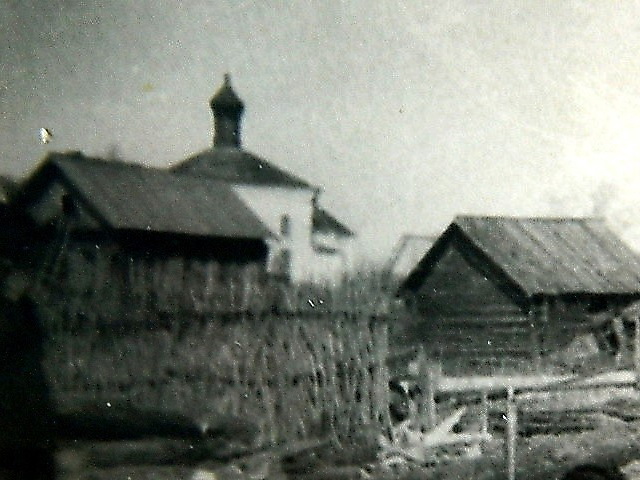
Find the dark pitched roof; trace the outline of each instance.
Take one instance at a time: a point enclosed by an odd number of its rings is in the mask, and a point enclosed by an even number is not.
[[[267,161],[247,151],[232,147],[215,147],[199,153],[185,160],[173,168],[173,172],[194,174],[226,182],[257,185],[268,185],[298,188],[315,188],[305,181],[279,168]]]
[[[65,184],[77,194],[91,210],[94,215],[107,226],[119,230],[137,230],[190,235],[195,236],[255,239],[263,239],[271,235],[269,231],[233,191],[225,184],[190,176],[175,175],[168,171],[119,162],[86,157],[79,153],[63,154],[55,153],[49,155],[34,177],[44,170],[53,169],[61,174]]]
[[[418,287],[442,254],[445,246],[456,236],[469,245],[529,296],[540,294],[554,295],[561,294],[640,294],[640,258],[605,226],[603,220],[584,218],[526,218],[458,216],[403,283],[403,289],[414,290]]]
[[[323,233],[335,234],[339,236],[348,237],[354,236],[354,232],[330,214],[325,210],[314,205],[312,220],[313,231]]]

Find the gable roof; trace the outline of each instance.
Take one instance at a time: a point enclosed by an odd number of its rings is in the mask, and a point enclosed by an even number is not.
[[[178,173],[187,173],[199,176],[205,176],[212,179],[233,183],[268,186],[268,185],[295,188],[316,188],[303,180],[285,171],[252,153],[242,149],[233,147],[214,147],[187,158],[171,170]]]
[[[438,236],[426,235],[404,234],[400,239],[393,251],[387,264],[385,270],[396,278],[405,278],[418,263],[434,243]]]
[[[354,232],[325,210],[320,208],[314,204],[312,216],[312,224],[313,232],[333,234],[344,237],[350,237],[354,236]]]
[[[67,188],[79,197],[95,217],[105,226],[118,230],[135,230],[209,237],[264,239],[272,234],[233,191],[225,184],[190,176],[175,175],[168,171],[119,162],[91,158],[75,153],[52,153],[26,184],[29,191],[29,183],[46,182],[50,175],[59,175]],[[37,190],[37,186],[32,186],[31,190]]]
[[[415,290],[420,286],[446,248],[456,238],[468,246],[495,269],[500,272],[512,283],[518,286],[528,296],[570,294],[640,294],[640,258],[605,226],[603,220],[590,218],[527,218],[458,216],[414,269],[403,283],[402,290]]]

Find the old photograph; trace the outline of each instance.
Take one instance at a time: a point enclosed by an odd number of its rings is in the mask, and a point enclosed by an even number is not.
[[[640,0],[429,0],[398,2],[387,0],[0,0],[0,480],[420,480],[640,480]]]

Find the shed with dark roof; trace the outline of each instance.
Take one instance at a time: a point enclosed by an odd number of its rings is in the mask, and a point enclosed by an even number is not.
[[[32,175],[27,178],[12,203],[11,209],[29,220],[33,233],[21,236],[28,240],[24,262],[42,269],[50,268],[57,257],[76,264],[66,267],[82,276],[88,271],[94,273],[101,269],[94,262],[107,264],[108,273],[102,275],[104,284],[118,285],[125,296],[133,291],[153,288],[172,293],[165,296],[166,303],[175,306],[197,292],[218,294],[231,283],[251,271],[252,278],[260,277],[266,269],[268,254],[267,240],[273,235],[227,184],[193,176],[176,175],[169,171],[120,162],[87,157],[78,152],[49,154]],[[130,282],[146,282],[144,287],[135,286]]]
[[[20,202],[31,208],[40,223],[51,221],[61,211],[42,209],[39,200],[53,201],[50,197],[43,198],[43,191],[52,188],[52,184],[58,182],[64,190],[67,200],[86,211],[87,217],[81,225],[87,229],[107,229],[120,232],[143,232],[199,238],[220,238],[264,241],[271,233],[226,183],[188,176],[176,176],[164,170],[149,168],[138,165],[87,157],[79,153],[63,154],[55,153],[48,156],[40,167],[28,181],[21,193]]]
[[[411,328],[411,332],[431,347],[431,354],[453,362],[462,358],[478,364],[516,358],[538,361],[545,356],[567,345],[577,334],[596,330],[632,302],[640,298],[640,258],[607,228],[602,220],[589,218],[527,218],[459,216],[451,223],[401,285],[400,294],[419,314],[420,321]]]

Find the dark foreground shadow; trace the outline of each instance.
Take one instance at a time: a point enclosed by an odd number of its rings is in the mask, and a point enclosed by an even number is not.
[[[28,294],[13,295],[4,287],[1,293],[0,303],[0,480],[13,479],[35,480],[55,478],[55,469],[53,435],[53,406],[42,365],[44,340],[41,325],[37,315],[35,306]]]
[[[625,476],[618,467],[614,466],[607,467],[591,464],[586,464],[574,467],[563,476],[561,480],[626,480]]]

